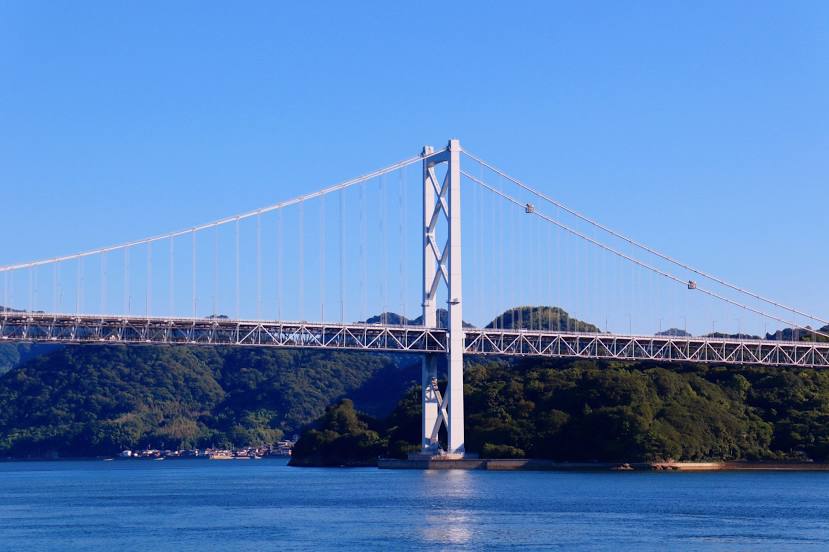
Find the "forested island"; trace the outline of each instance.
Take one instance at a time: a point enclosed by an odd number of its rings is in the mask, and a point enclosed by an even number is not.
[[[466,449],[485,458],[535,458],[582,462],[703,461],[708,460],[791,461],[829,461],[829,373],[817,370],[689,365],[665,367],[654,364],[522,359],[516,362],[469,359],[465,371]],[[379,419],[357,412],[352,402],[345,399],[331,408],[304,434],[294,448],[293,465],[373,465],[378,456],[401,458],[416,450],[420,437],[420,388],[414,385],[407,391],[390,416]]]
[[[114,455],[123,449],[262,446],[301,433],[292,458],[293,465],[373,465],[379,456],[401,458],[420,446],[420,362],[418,356],[245,348],[94,345],[64,347],[1,344],[0,355],[0,458],[64,458]],[[814,369],[643,363],[618,363],[540,359],[499,359],[468,357],[465,365],[466,449],[483,457],[524,457],[571,461],[745,460],[829,461],[829,373]],[[531,326],[598,331],[594,325],[571,319],[564,310],[548,307],[511,309],[492,322],[492,327]],[[766,338],[784,338],[788,329]]]

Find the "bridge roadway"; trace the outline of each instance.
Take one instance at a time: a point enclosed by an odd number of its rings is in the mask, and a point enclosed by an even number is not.
[[[232,320],[221,318],[179,318],[104,316],[17,312],[0,313],[0,342],[18,342],[84,344],[95,343],[221,345],[421,353],[445,353],[448,347],[446,330],[413,326],[349,323],[345,324],[331,323]],[[638,361],[687,362],[725,364],[753,364],[778,366],[829,367],[829,343],[726,339],[702,337],[636,336],[607,334],[465,328],[465,354]]]

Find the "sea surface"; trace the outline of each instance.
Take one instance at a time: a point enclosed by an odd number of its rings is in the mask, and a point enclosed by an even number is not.
[[[274,550],[608,550],[829,550],[829,473],[572,473],[290,468],[281,459],[241,461],[174,460],[154,461],[0,462],[0,550],[82,550],[86,551],[167,550],[231,551]]]

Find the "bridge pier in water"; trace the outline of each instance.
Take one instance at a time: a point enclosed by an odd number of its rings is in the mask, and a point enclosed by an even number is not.
[[[458,140],[450,140],[447,150],[436,153],[430,145],[423,148],[423,323],[426,328],[437,328],[437,294],[443,281],[448,291],[447,309],[448,313],[447,348],[448,382],[445,395],[441,395],[437,382],[437,355],[430,353],[425,354],[422,363],[422,455],[442,454],[447,457],[464,457],[463,355],[465,344],[463,329],[462,296],[461,205],[460,191],[461,185],[460,158],[461,148]],[[437,231],[439,221],[445,221],[447,236],[444,246],[438,244]],[[441,451],[439,443],[439,430],[445,424],[447,433],[447,451]],[[441,166],[446,169],[443,178],[439,177],[437,169]]]

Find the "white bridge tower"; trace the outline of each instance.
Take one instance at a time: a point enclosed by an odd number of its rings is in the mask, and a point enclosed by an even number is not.
[[[445,396],[441,395],[437,383],[437,354],[425,354],[422,366],[422,453],[427,455],[444,454],[449,457],[462,457],[464,452],[463,352],[465,344],[462,313],[462,287],[460,141],[453,138],[446,149],[436,154],[430,145],[423,148],[423,322],[425,327],[433,328],[438,326],[436,298],[443,282],[448,290],[448,344],[448,383]],[[438,438],[442,424],[446,425],[448,441],[447,451],[441,451]],[[444,244],[439,244],[436,232],[440,221],[446,221],[447,238]],[[440,178],[438,168],[443,169],[445,164],[444,178]]]

